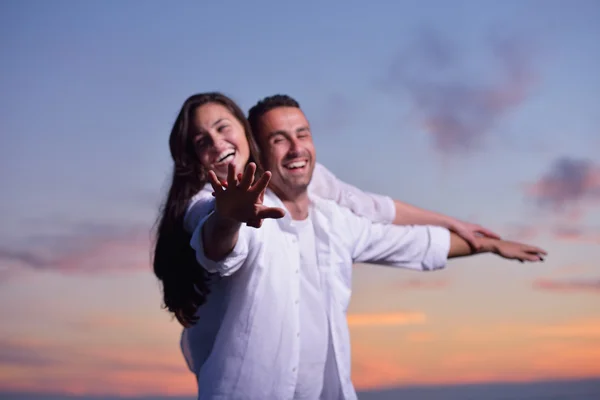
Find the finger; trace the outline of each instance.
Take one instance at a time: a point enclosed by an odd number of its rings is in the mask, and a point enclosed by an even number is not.
[[[260,228],[262,224],[262,219],[252,219],[247,222],[247,225],[256,228]]]
[[[228,187],[234,188],[237,184],[235,176],[235,167],[232,162],[231,164],[228,164],[228,174],[227,179]]]
[[[281,218],[285,216],[285,212],[284,210],[280,208],[272,207],[260,206],[257,212],[256,217],[262,219],[266,219],[268,218],[273,219],[277,219]]]
[[[215,194],[217,193],[221,193],[223,190],[223,188],[214,171],[210,170],[208,173],[208,180],[211,185],[213,189]]]
[[[253,182],[256,169],[256,164],[252,162],[248,164],[246,168],[242,178],[240,182],[239,188],[244,191],[246,191],[249,189]]]
[[[259,194],[265,190],[268,185],[271,178],[271,173],[270,171],[266,171],[258,180],[251,189],[251,191]]]
[[[525,261],[532,262],[541,261],[541,257],[539,255],[535,254],[523,253],[525,254],[520,254],[518,257],[519,260],[523,262]]]
[[[532,246],[525,246],[524,251],[528,253],[540,255],[547,255],[547,252],[544,250],[540,248]]]
[[[497,239],[501,239],[500,235],[499,235],[494,232],[482,227],[477,227],[475,231],[476,232],[480,234],[489,238]]]
[[[226,180],[222,180],[224,181],[221,181],[221,185],[226,188],[228,187],[228,182]]]
[[[466,230],[467,231],[456,232],[460,236],[468,243],[472,250],[476,251],[480,249],[481,246],[479,242],[476,238],[470,231]]]
[[[242,173],[238,173],[237,177],[238,181],[241,181],[243,176],[243,175]]]

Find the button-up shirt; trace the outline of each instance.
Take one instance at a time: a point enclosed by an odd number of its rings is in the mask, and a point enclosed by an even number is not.
[[[219,276],[206,304],[198,309],[200,320],[194,327],[186,329],[182,337],[182,347],[190,368],[197,374],[200,399],[291,399],[295,392],[300,356],[300,342],[298,336],[300,317],[298,298],[300,294],[300,255],[297,240],[291,228],[292,221],[289,215],[277,220],[264,220],[262,227],[257,229],[242,225],[236,245],[229,255],[216,263],[205,256],[202,239],[202,226],[210,214],[199,221],[193,232],[191,243],[200,265]],[[326,200],[313,196],[312,220],[315,231],[317,258],[323,278],[323,287],[334,355],[337,366],[341,399],[355,399],[356,395],[351,381],[350,364],[350,344],[346,313],[350,301],[352,268],[352,263],[367,262],[418,270],[433,270],[445,267],[450,243],[448,229],[425,226],[400,226],[375,224],[330,200]],[[267,206],[285,208],[280,200],[271,192],[267,190],[264,201]]]
[[[392,223],[396,215],[394,200],[389,197],[363,191],[338,179],[334,174],[321,164],[316,163],[308,190],[310,197],[316,196],[321,198],[333,200],[340,205],[349,209],[356,214],[367,218],[373,222],[386,223]],[[190,200],[184,222],[186,230],[190,233],[195,229],[199,220],[209,212],[212,206],[212,188],[210,184],[206,184],[204,188],[200,191]]]

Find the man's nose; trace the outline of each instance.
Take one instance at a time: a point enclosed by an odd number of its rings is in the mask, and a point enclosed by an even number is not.
[[[292,153],[298,153],[299,151],[299,141],[295,138],[291,138],[290,141],[290,145],[289,152]]]

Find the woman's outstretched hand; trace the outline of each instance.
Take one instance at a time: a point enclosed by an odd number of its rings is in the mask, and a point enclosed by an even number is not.
[[[221,217],[241,223],[246,223],[250,226],[259,227],[262,223],[262,219],[269,218],[276,219],[281,218],[285,215],[285,211],[281,208],[267,207],[263,205],[264,193],[267,187],[271,177],[271,173],[267,171],[254,183],[254,177],[256,170],[256,163],[249,163],[240,179],[236,179],[236,173],[234,165],[229,163],[228,170],[228,175],[226,185],[222,185],[213,171],[209,171],[208,175],[208,179],[213,189],[213,194],[216,200],[216,211]]]

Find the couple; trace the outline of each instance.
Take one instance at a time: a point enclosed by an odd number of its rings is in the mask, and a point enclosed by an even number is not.
[[[484,228],[410,206],[386,197],[364,192],[339,180],[317,162],[310,126],[298,103],[289,96],[277,95],[263,99],[250,110],[248,118],[232,100],[219,93],[193,95],[185,101],[170,135],[170,149],[174,164],[172,183],[162,210],[155,243],[154,272],[162,283],[165,306],[185,328],[180,342],[188,366],[198,379],[198,399],[356,399],[350,376],[350,344],[346,313],[350,301],[352,263],[366,262],[425,271],[444,268],[448,259],[483,252],[493,252],[505,258],[523,261],[542,261],[546,251],[535,247],[502,240]]]

